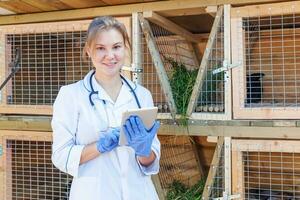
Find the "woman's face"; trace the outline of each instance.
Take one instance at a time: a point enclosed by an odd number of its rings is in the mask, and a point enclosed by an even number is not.
[[[97,74],[103,76],[112,77],[118,75],[120,70],[124,63],[125,59],[125,43],[122,34],[116,29],[112,28],[112,29],[102,31],[97,35],[92,48],[87,51],[90,56],[93,64],[96,69]]]

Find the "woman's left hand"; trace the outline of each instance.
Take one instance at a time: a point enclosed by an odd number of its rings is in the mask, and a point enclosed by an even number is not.
[[[160,125],[159,121],[155,121],[155,122],[152,127],[148,130],[147,129],[140,118],[141,117],[135,116],[130,116],[126,121],[124,127],[123,125],[124,132],[128,142],[128,145],[132,147],[135,151],[136,155],[148,157],[151,153],[151,150],[152,142],[159,129]]]

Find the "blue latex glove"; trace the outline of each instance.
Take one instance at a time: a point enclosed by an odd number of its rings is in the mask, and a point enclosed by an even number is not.
[[[128,144],[130,146],[135,150],[136,155],[141,156],[146,156],[148,157],[151,153],[151,148],[153,140],[155,136],[156,135],[160,125],[159,121],[155,121],[155,122],[152,127],[148,130],[147,130],[139,116],[130,116],[126,121],[124,127],[123,127],[126,138],[127,138]]]
[[[120,130],[118,129],[109,129],[109,130],[101,134],[99,139],[96,144],[97,148],[98,151],[102,153],[110,151],[116,147],[117,147],[119,142]]]

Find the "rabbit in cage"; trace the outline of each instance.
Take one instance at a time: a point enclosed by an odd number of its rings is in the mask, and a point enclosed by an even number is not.
[[[262,98],[263,91],[262,78],[266,75],[263,73],[251,73],[253,74],[248,74],[247,77],[246,81],[247,95],[246,103],[248,104],[253,103],[257,103],[261,102]]]

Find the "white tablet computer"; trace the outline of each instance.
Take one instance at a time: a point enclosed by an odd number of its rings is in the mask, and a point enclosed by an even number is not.
[[[121,128],[120,132],[119,145],[127,145],[127,140],[125,135],[123,131],[123,126],[128,118],[133,115],[138,116],[141,118],[146,128],[151,128],[157,117],[158,108],[156,107],[147,107],[149,108],[133,109],[125,111],[122,115]]]

